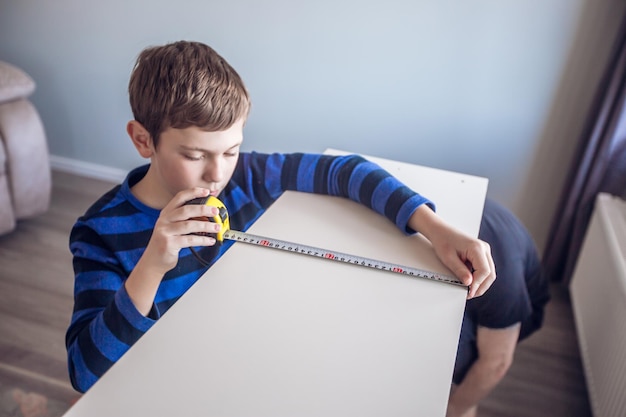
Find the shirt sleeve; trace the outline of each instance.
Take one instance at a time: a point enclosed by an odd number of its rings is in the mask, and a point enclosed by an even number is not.
[[[297,153],[291,154],[262,154],[254,153],[242,154],[240,159],[241,169],[237,171],[243,174],[233,182],[244,188],[245,193],[252,196],[258,207],[265,209],[286,190],[314,193],[344,197],[364,205],[389,219],[401,230],[408,234],[415,233],[408,226],[409,218],[420,205],[426,204],[434,210],[434,203],[409,188],[378,165],[358,155],[349,155],[341,156]]]
[[[116,263],[114,255],[108,250],[96,232],[84,224],[78,222],[73,228],[70,238],[70,249],[74,256],[73,264],[75,272],[74,307],[70,325],[66,334],[66,344],[68,355],[68,366],[71,383],[76,390],[85,392],[152,326],[159,316],[158,310],[154,306],[148,317],[143,316],[135,307],[126,291],[124,280],[125,275]]]

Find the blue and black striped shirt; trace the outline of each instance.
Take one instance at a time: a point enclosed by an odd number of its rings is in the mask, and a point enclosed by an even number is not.
[[[188,248],[180,250],[178,264],[164,276],[157,292],[152,310],[146,318],[136,310],[123,285],[145,250],[160,212],[141,203],[131,192],[131,187],[145,175],[149,168],[145,165],[130,172],[125,181],[105,194],[78,219],[71,232],[70,243],[75,274],[75,303],[70,325],[66,335],[70,379],[76,390],[83,392],[89,389],[208,269],[199,263]],[[358,156],[337,156],[310,154],[277,154],[241,153],[232,178],[219,197],[228,209],[232,229],[245,231],[285,190],[290,190],[346,197],[363,204],[388,218],[406,233],[414,233],[408,226],[408,220],[418,206],[425,203],[433,207],[431,202],[409,189],[380,167]],[[213,263],[233,242],[224,242],[221,248],[209,247],[200,250],[201,255]]]

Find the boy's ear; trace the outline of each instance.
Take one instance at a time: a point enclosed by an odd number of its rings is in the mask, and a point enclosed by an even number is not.
[[[144,128],[142,124],[135,120],[130,120],[127,125],[127,132],[137,150],[142,157],[146,158],[150,158],[154,154],[155,150],[153,144],[152,138],[148,131]]]

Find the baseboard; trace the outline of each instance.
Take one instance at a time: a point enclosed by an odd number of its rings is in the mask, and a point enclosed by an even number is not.
[[[54,155],[50,155],[50,159],[51,169],[95,179],[98,179],[118,183],[122,183],[128,172],[121,169],[68,158]]]

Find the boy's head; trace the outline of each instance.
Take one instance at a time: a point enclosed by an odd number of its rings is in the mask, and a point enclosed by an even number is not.
[[[160,134],[168,128],[182,129],[193,126],[209,131],[219,131],[226,130],[239,120],[246,120],[250,107],[250,100],[243,81],[237,73],[220,55],[207,45],[198,42],[181,41],[161,46],[148,48],[142,51],[137,60],[130,79],[129,88],[130,103],[134,118],[138,122],[148,131],[156,149]]]

